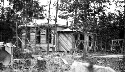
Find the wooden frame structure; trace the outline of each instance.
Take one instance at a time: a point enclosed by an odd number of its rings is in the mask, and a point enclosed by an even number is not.
[[[58,31],[58,47],[60,50],[58,51],[70,51],[72,49],[83,50],[81,51],[85,50],[83,51],[88,52],[91,48],[92,50],[93,45],[94,47],[94,42],[93,35],[89,33],[84,33],[75,31],[68,29],[63,29],[65,30]],[[92,41],[90,42],[89,40],[89,36],[92,36]],[[89,47],[89,43],[92,43],[90,45]]]
[[[112,51],[117,51],[119,53],[123,53],[123,47],[124,39],[114,39],[113,41],[112,39],[111,50]],[[119,48],[119,49],[118,50],[118,48]]]

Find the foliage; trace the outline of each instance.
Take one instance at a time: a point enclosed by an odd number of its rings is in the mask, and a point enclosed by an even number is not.
[[[5,43],[7,39],[11,39],[7,41],[11,41],[11,40],[13,37],[14,33],[10,27],[9,26],[11,25],[4,23],[6,22],[0,22],[0,36],[1,40],[0,41],[5,41]],[[6,25],[5,26],[5,24],[6,24]]]
[[[91,32],[96,33],[98,38],[97,39],[100,46],[101,44],[99,43],[103,43],[103,46],[106,46],[106,48],[110,48],[111,44],[111,40],[113,39],[117,39],[122,38],[124,37],[123,32],[124,28],[123,25],[124,27],[124,22],[123,17],[124,19],[124,14],[122,8],[123,10],[122,2],[118,1],[114,1],[116,5],[117,8],[121,8],[121,10],[117,10],[116,8],[115,12],[111,13],[113,12],[107,12],[106,8],[107,9],[109,9],[111,4],[112,4],[111,1],[107,0],[72,0],[66,1],[68,0],[62,0],[62,4],[60,5],[59,6],[59,10],[63,11],[61,12],[63,13],[59,15],[60,18],[65,19],[72,18],[73,20],[71,25],[70,28],[73,29],[84,32]],[[120,5],[117,4],[119,3]]]
[[[32,18],[39,19],[43,19],[44,17],[42,11],[43,13],[43,6],[40,6],[38,2],[39,1],[27,0],[10,0],[10,5],[12,5],[12,7],[4,7],[6,8],[3,7],[1,8],[2,10],[1,18],[5,21],[9,21],[10,22],[14,21],[19,22],[23,22],[24,20],[28,22],[32,20]]]
[[[43,60],[40,60],[43,62],[40,62],[44,64],[39,67],[43,67],[44,71],[43,69],[43,72],[49,72],[47,71],[52,72],[69,72],[71,68],[70,66],[71,66],[74,61],[84,62],[84,63],[87,61],[81,61],[81,59],[76,59],[78,60],[74,59],[77,57],[77,58],[79,57],[72,55],[68,55],[66,52],[66,54],[62,56],[61,53],[57,53],[57,54],[61,56],[59,57],[53,55],[56,55],[56,53],[53,53],[54,54],[45,55],[43,58]],[[118,72],[122,72],[120,71],[124,68],[122,68],[123,62],[121,59],[122,58],[108,57],[104,57],[97,54],[98,55],[92,54],[92,57],[88,59],[91,61],[95,64],[97,65],[104,66],[108,66],[112,68]],[[38,58],[33,58],[35,59],[27,59],[23,61],[25,61],[29,60],[31,64],[32,65],[28,68],[31,68],[28,72],[30,71],[33,72],[33,70],[36,70],[36,71],[34,72],[38,72],[39,71],[34,67],[32,66],[38,66],[37,63],[38,63],[36,59]],[[25,72],[24,69],[25,71],[24,67],[25,69],[25,65],[26,62],[20,61],[23,60],[24,59],[19,59],[21,60],[17,62],[15,60],[14,65],[14,66],[16,65],[16,69],[17,68],[23,68],[21,69]],[[65,59],[68,63],[68,65],[63,63],[63,60],[62,62],[61,58]],[[24,63],[24,64],[19,64],[17,63]],[[15,64],[18,64],[19,65],[17,65]],[[45,62],[46,60],[46,64]]]
[[[61,6],[60,4],[59,6],[59,10],[63,11],[61,12],[63,13],[58,16],[63,19],[73,18],[74,20],[72,25],[71,26],[72,29],[74,29],[82,31],[96,31],[98,28],[99,30],[105,28],[110,25],[112,25],[112,24],[116,26],[117,25],[122,23],[116,23],[120,21],[118,20],[122,20],[123,16],[123,13],[119,10],[116,11],[119,12],[119,15],[117,15],[114,13],[108,13],[108,16],[106,13],[106,8],[110,8],[107,6],[103,4],[106,3],[110,5],[112,3],[108,0],[68,0],[70,1],[65,0],[61,0],[62,2]],[[117,18],[122,17],[119,19]]]
[[[16,30],[16,22],[19,26],[21,24],[25,24],[31,21],[33,20],[31,19],[44,19],[43,12],[42,14],[43,10],[43,6],[40,6],[38,1],[28,0],[9,0],[10,4],[10,6],[8,7],[1,7],[0,22],[5,23],[0,26],[3,27],[1,26],[9,27],[12,31],[13,32],[17,31]],[[4,38],[4,35],[3,36]]]
[[[27,20],[33,17],[34,18],[39,18],[43,19],[44,18],[42,13],[43,11],[43,6],[40,6],[38,2],[39,1],[27,0],[14,0],[11,2],[15,5],[13,5],[13,10],[14,8],[15,12],[17,12],[21,11],[21,17],[26,17],[27,19]]]

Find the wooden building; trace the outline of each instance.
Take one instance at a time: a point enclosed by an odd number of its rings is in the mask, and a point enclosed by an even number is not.
[[[32,48],[42,48],[45,52],[47,50],[48,40],[49,38],[49,47],[52,48],[55,44],[54,33],[55,27],[54,23],[53,25],[49,24],[51,25],[45,24],[41,25],[34,25],[20,26],[21,30],[22,28],[21,33],[21,39],[20,37],[21,44],[21,48],[25,49],[26,48],[28,47],[26,46],[30,46]],[[67,27],[63,25],[58,25],[57,23],[57,30],[62,30],[66,28],[67,28]],[[50,51],[52,51],[51,48]]]
[[[57,24],[57,36],[54,37],[54,33],[55,27],[54,25],[43,24],[45,25],[29,26],[31,25],[23,26],[21,27],[22,31],[21,38],[22,48],[25,49],[27,45],[28,47],[30,44],[31,48],[41,48],[45,51],[47,51],[48,41],[47,43],[48,39],[48,34],[49,36],[49,50],[52,51],[52,49],[50,48],[55,47],[55,43],[57,40],[57,44],[56,44],[57,46],[55,50],[58,51],[69,51],[73,48],[76,48],[80,50],[84,50],[88,51],[92,49],[94,45],[94,35],[91,33],[86,33],[86,34],[81,32],[77,32],[73,30],[71,30],[66,26]]]
[[[93,47],[94,49],[93,45],[94,47],[94,41],[95,43],[94,39],[95,41],[94,37],[95,36],[91,33],[75,32],[77,31],[71,30],[68,28],[63,30],[58,31],[58,50],[61,51],[69,51],[73,48],[75,48],[79,50],[85,50],[87,53],[90,49],[91,51]]]

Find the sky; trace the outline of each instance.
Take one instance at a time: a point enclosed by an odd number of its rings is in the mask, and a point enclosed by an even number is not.
[[[123,0],[109,0],[113,3],[111,3],[112,5],[107,4],[109,3],[103,4],[106,5],[110,8],[108,9],[106,9],[108,13],[109,12],[114,12],[116,8],[118,10],[120,9],[118,8],[117,8],[114,1],[125,1]],[[39,0],[40,4],[43,5],[48,5],[50,0]],[[58,0],[51,0],[52,3],[50,4],[52,4]],[[119,3],[116,4],[121,5]],[[122,4],[124,4],[123,2]],[[59,1],[60,3],[60,0]],[[52,7],[52,6],[51,5],[51,7]],[[52,9],[52,11],[53,11],[53,10]]]
[[[123,10],[123,8],[118,7],[117,9],[117,6],[116,6],[114,1],[125,1],[123,0],[109,0],[112,2],[110,6],[107,2],[107,4],[103,4],[105,5],[109,7],[110,8],[106,8],[106,13],[110,12],[114,13],[118,13],[114,10]],[[51,0],[51,4],[50,8],[51,6],[50,12],[51,18],[54,19],[56,15],[56,9],[53,5],[54,3],[55,5],[57,0]],[[48,19],[48,15],[49,5],[48,7],[50,0],[36,0],[39,1],[40,6],[41,5],[48,5],[44,8],[48,11],[44,12],[46,15],[45,15]],[[57,24],[66,25],[67,20],[62,19],[58,18],[57,17],[58,22],[57,20]],[[4,7],[10,6],[8,1],[6,0],[4,0],[4,4],[5,2]],[[73,19],[68,19],[68,23],[70,24],[72,22],[69,22]],[[50,24],[52,24],[56,23],[52,20],[51,22],[50,20]],[[39,23],[42,21],[39,20],[35,21]],[[47,20],[43,21],[42,22],[47,22]],[[58,11],[58,15],[60,12],[62,11]],[[122,5],[118,3],[116,3],[119,5]],[[60,4],[60,0],[59,0],[59,4]],[[124,3],[121,4],[124,5]]]
[[[123,8],[118,7],[115,5],[115,1],[125,1],[123,0],[109,0],[112,2],[110,6],[108,3],[104,4],[105,5],[109,7],[110,8],[105,8],[106,10],[106,14],[108,14],[108,12],[115,13],[117,14],[116,10],[120,10],[124,11]],[[51,10],[50,10],[53,20],[55,15],[56,17],[56,9],[53,7],[53,3],[54,4],[58,1],[56,0],[51,0]],[[49,5],[50,0],[39,0],[41,6],[42,5]],[[62,24],[66,25],[66,20],[60,19],[61,18],[57,18],[60,25],[61,24],[64,23]],[[68,24],[71,24],[72,18],[69,18],[68,20]],[[49,6],[46,7],[47,11],[49,10]],[[58,11],[58,14],[62,13],[60,12],[62,11]],[[59,0],[59,4],[60,4],[60,0]],[[121,5],[119,3],[116,4]],[[48,14],[48,12],[45,13]],[[122,4],[124,4],[123,2]]]
[[[104,4],[105,5],[109,7],[110,8],[105,8],[106,10],[106,14],[108,14],[108,12],[115,13],[117,14],[116,10],[122,10],[123,12],[123,8],[118,7],[116,6],[114,1],[125,1],[123,0],[109,0],[112,2],[110,6],[108,3]],[[53,4],[54,4],[58,1],[56,0],[51,0],[51,8],[50,13],[51,11],[50,15],[51,13],[53,20],[54,18],[55,15],[56,17],[56,10],[54,6],[53,8]],[[40,5],[49,5],[50,0],[38,0],[40,3]],[[61,24],[62,22],[65,26],[67,21],[59,18],[58,18],[57,18],[59,23]],[[71,24],[72,18],[69,18],[68,21],[69,24]],[[47,11],[46,14],[48,15],[49,6],[46,7]],[[58,14],[62,13],[60,12],[62,11],[58,11]],[[60,0],[59,0],[59,4],[60,4]],[[119,3],[116,4],[121,5]],[[122,4],[124,4],[123,2]],[[48,17],[48,16],[47,15],[47,17]]]

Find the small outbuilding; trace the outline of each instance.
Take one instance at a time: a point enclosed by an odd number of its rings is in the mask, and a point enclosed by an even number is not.
[[[56,50],[63,51],[69,51],[74,48],[78,49],[79,50],[86,50],[87,51],[92,50],[92,49],[94,45],[94,35],[91,33],[85,33],[78,31],[72,30],[68,28],[67,29],[61,30],[58,31],[58,43],[57,41],[58,45],[58,49]]]

